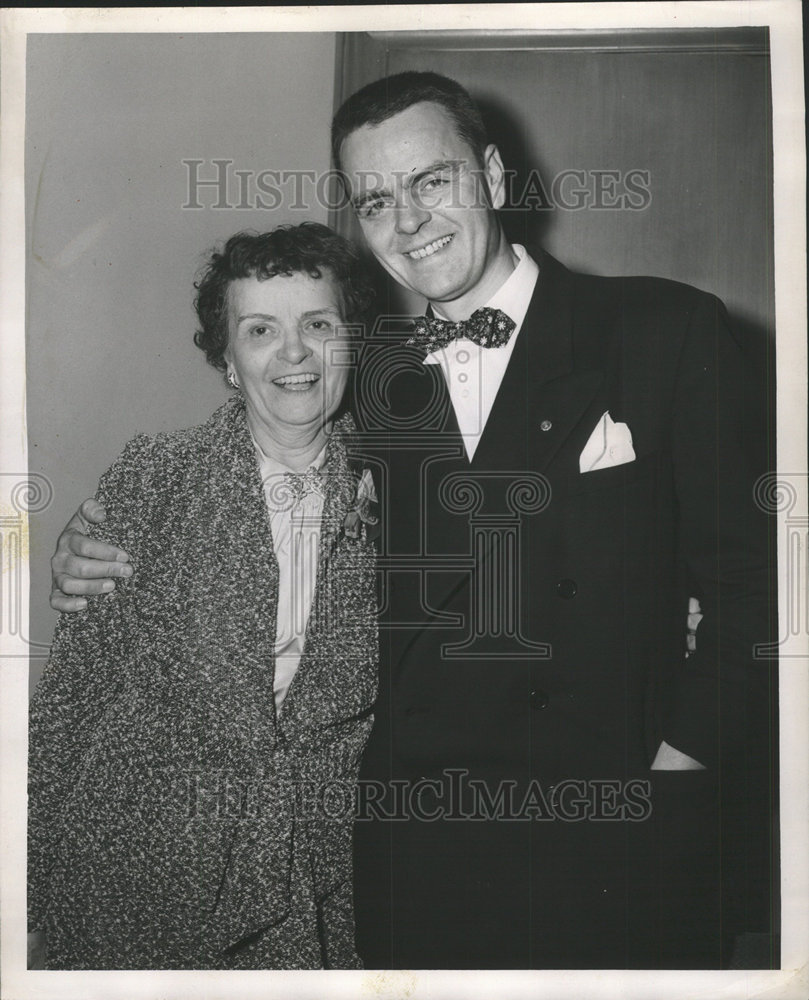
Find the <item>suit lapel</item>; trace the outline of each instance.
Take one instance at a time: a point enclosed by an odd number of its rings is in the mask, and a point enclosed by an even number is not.
[[[578,469],[578,454],[592,428],[582,421],[597,397],[606,377],[599,367],[578,368],[575,347],[575,298],[572,274],[549,255],[542,253],[539,257],[540,275],[508,366],[469,470],[470,478],[499,480],[503,474],[517,480],[521,473],[547,473],[554,458],[565,456],[563,466]],[[467,574],[444,574],[435,578],[430,587],[430,603],[437,611],[446,606],[464,583]],[[507,513],[503,503],[504,490],[499,484],[494,491],[498,508],[491,513]],[[477,554],[477,562],[482,563],[490,555],[491,542]],[[457,427],[453,412],[446,425]]]
[[[549,255],[542,252],[539,260],[540,276],[519,337],[525,337],[526,355],[526,428],[527,452],[533,469],[544,473],[577,427],[604,381],[604,372],[577,357],[576,340],[575,292],[573,275]]]
[[[478,473],[505,468],[544,472],[577,426],[605,379],[600,363],[590,364],[576,356],[575,293],[572,274],[547,253],[538,254],[540,274],[513,352],[470,468]],[[451,405],[445,427],[458,431]]]

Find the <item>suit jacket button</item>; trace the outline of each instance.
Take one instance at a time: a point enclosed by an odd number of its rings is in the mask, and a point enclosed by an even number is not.
[[[549,697],[548,693],[540,689],[530,691],[529,701],[531,708],[535,710],[543,710],[549,705]]]
[[[557,582],[556,589],[558,596],[564,599],[570,599],[576,596],[577,592],[577,585],[575,580],[565,578]]]
[[[551,430],[553,426],[551,420],[545,419],[540,423],[540,428],[543,432],[547,432]]]

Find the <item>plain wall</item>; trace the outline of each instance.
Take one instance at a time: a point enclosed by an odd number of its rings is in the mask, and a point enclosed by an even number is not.
[[[28,38],[26,121],[27,300],[27,396],[29,469],[49,477],[54,498],[47,510],[30,516],[30,639],[44,658],[57,614],[49,610],[50,559],[58,533],[84,497],[93,495],[99,477],[135,433],[179,428],[203,421],[228,396],[224,381],[194,345],[193,280],[207,247],[243,228],[263,229],[309,218],[326,223],[328,210],[313,200],[314,187],[303,185],[297,208],[293,181],[279,188],[284,196],[276,209],[257,208],[255,185],[248,187],[247,208],[213,208],[218,190],[199,188],[200,209],[187,208],[189,169],[182,160],[200,159],[199,178],[216,177],[212,159],[232,159],[226,201],[241,202],[236,170],[329,170],[328,136],[334,87],[335,41],[334,33],[165,35],[150,34],[32,35]],[[44,660],[34,658],[31,680],[36,683]]]

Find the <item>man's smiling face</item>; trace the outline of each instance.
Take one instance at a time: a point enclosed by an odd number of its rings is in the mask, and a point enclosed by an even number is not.
[[[488,146],[481,165],[469,145],[459,136],[453,120],[442,106],[432,102],[418,103],[377,125],[364,125],[348,135],[341,147],[341,163],[350,185],[352,201],[366,239],[376,258],[398,283],[426,297],[452,319],[464,318],[488,300],[513,269],[513,258],[495,212],[504,202],[503,169],[496,147]]]

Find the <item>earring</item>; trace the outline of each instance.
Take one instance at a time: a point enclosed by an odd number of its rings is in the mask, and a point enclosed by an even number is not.
[[[227,373],[227,381],[230,386],[234,389],[239,389],[239,384],[235,374],[232,370]]]

